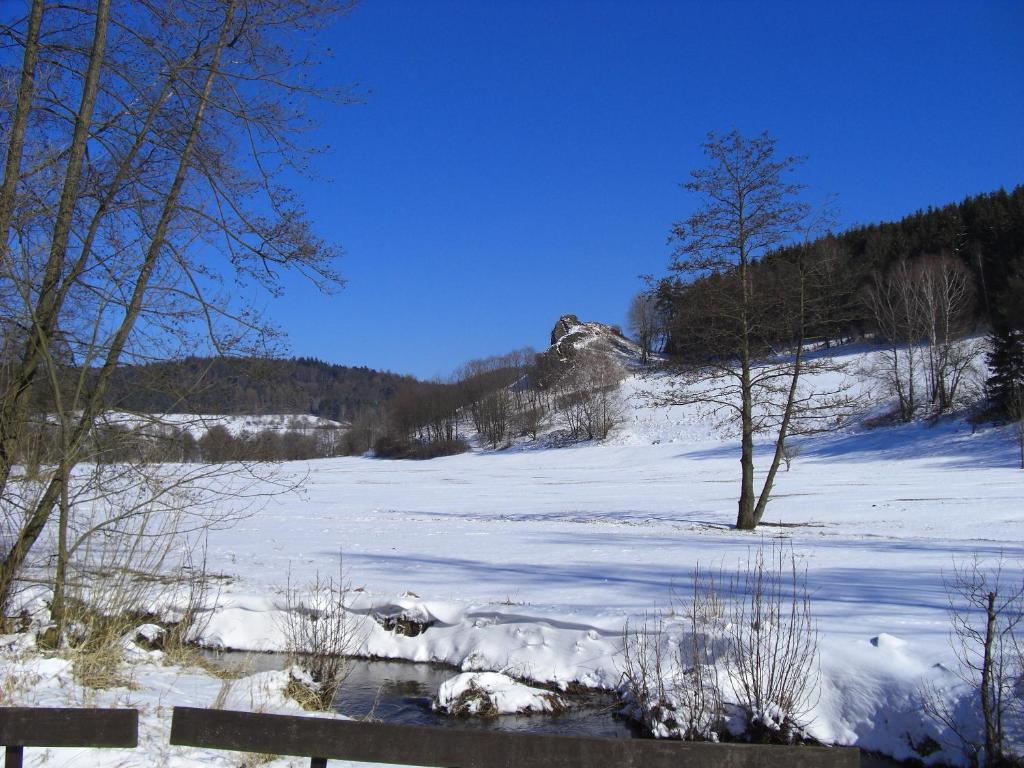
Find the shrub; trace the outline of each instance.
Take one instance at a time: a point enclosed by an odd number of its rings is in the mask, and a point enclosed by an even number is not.
[[[720,630],[721,606],[714,580],[702,578],[698,568],[694,573],[691,600],[684,605],[671,607],[669,612],[644,621],[639,628],[631,629],[627,623],[624,632],[622,672],[630,713],[646,731],[659,738],[676,738],[688,741],[718,741],[724,730],[722,696],[718,680],[718,657],[721,650],[715,639]]]
[[[623,650],[623,682],[631,716],[656,737],[715,741],[726,735],[724,693],[720,685],[721,671],[730,684],[734,706],[745,719],[745,737],[758,742],[790,743],[801,739],[806,717],[814,702],[817,678],[817,632],[813,621],[805,573],[799,568],[792,548],[774,544],[767,548],[762,543],[732,577],[703,575],[695,569],[690,600],[646,621],[637,629],[625,628]]]
[[[424,460],[444,456],[461,454],[470,450],[469,444],[461,438],[457,439],[420,442],[401,440],[389,435],[384,435],[377,440],[374,446],[374,453],[377,458],[386,459],[409,459]]]
[[[815,702],[818,658],[818,634],[812,615],[805,570],[801,569],[791,546],[775,542],[767,550],[763,543],[728,585],[727,623],[731,652],[726,669],[739,705],[747,718],[747,733],[756,741],[791,743],[801,737],[806,717]]]
[[[301,589],[291,587],[290,575],[285,592],[285,607],[282,627],[289,663],[298,666],[308,674],[313,684],[293,685],[291,695],[307,708],[325,711],[330,709],[340,687],[350,670],[349,656],[357,650],[359,639],[347,605],[350,588],[341,571],[339,560],[339,580],[322,579],[318,572],[313,581]]]

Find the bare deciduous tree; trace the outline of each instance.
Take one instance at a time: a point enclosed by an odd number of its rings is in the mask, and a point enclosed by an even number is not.
[[[904,260],[891,268],[886,276],[874,272],[864,295],[866,303],[874,319],[878,332],[887,343],[884,355],[885,362],[881,377],[897,398],[898,412],[902,421],[912,420],[918,405],[917,394],[918,349],[917,345],[923,333],[914,282],[913,270]]]
[[[608,354],[585,349],[574,352],[559,375],[556,384],[556,405],[565,420],[574,439],[604,439],[622,418],[622,407],[618,397],[618,387],[625,374],[621,365]]]
[[[684,188],[700,196],[701,206],[691,217],[674,225],[673,236],[677,244],[672,270],[692,280],[677,286],[675,321],[682,351],[673,386],[651,396],[655,403],[670,405],[696,404],[707,409],[712,416],[732,418],[739,427],[741,475],[736,527],[745,530],[754,529],[764,516],[788,437],[802,424],[805,430],[833,422],[839,409],[847,406],[844,388],[818,392],[802,384],[805,373],[836,366],[829,358],[808,356],[805,340],[813,318],[812,281],[824,260],[808,260],[805,248],[798,248],[787,258],[779,257],[777,270],[759,271],[758,259],[816,225],[800,197],[801,187],[786,180],[799,161],[794,157],[776,157],[776,141],[766,134],[749,140],[735,131],[725,136],[711,135],[704,147],[709,166],[693,171]],[[771,432],[775,446],[769,468],[759,492],[754,485],[754,436],[760,432]],[[776,339],[786,339],[787,352],[772,347]]]
[[[954,406],[963,384],[979,353],[978,343],[965,338],[971,327],[973,292],[970,276],[961,263],[950,257],[927,256],[914,263],[899,261],[885,275],[875,272],[864,294],[864,302],[872,316],[878,334],[885,345],[881,364],[875,373],[897,399],[897,414],[902,421],[911,421],[920,408],[922,394],[934,413],[944,413]]]
[[[0,555],[0,605],[6,605],[17,574],[68,492],[75,467],[91,460],[91,438],[107,406],[111,377],[126,362],[145,362],[204,347],[221,354],[270,348],[274,333],[240,297],[257,291],[279,292],[281,270],[295,270],[323,288],[339,282],[332,265],[336,251],[314,235],[292,193],[278,182],[282,170],[302,170],[309,153],[296,140],[305,121],[303,100],[319,94],[303,80],[312,49],[293,33],[319,27],[341,7],[330,0],[197,0],[187,3],[136,3],[119,0],[50,5],[33,0],[26,15],[8,5],[0,32],[7,48],[21,52],[21,72],[9,130],[3,134],[4,176],[0,186],[0,296],[5,297],[0,325],[5,361],[0,379],[0,503],[15,523]],[[53,414],[60,433],[56,451],[41,466],[42,485],[31,507],[18,487],[24,476],[13,471],[39,412]],[[221,291],[223,279],[254,289]],[[32,401],[43,388],[48,391],[41,405]]]
[[[659,338],[663,333],[663,323],[656,295],[648,290],[637,294],[631,299],[627,312],[627,322],[630,330],[636,338],[641,350],[641,362],[646,364],[649,360],[650,356],[656,349]]]
[[[1013,423],[1013,427],[1019,451],[1020,463],[1020,468],[1024,470],[1024,388],[1016,388],[1008,397],[1008,401],[1007,408],[1009,417]]]
[[[979,351],[977,346],[966,343],[963,338],[972,328],[974,293],[971,275],[961,262],[949,256],[925,257],[918,265],[916,284],[920,292],[920,303],[925,330],[928,392],[935,413],[945,413],[953,407],[966,372],[970,369]]]
[[[1024,704],[1019,689],[1024,672],[1024,640],[1021,636],[1024,625],[1024,584],[1010,583],[1000,562],[989,568],[976,556],[966,562],[955,563],[946,587],[952,628],[950,642],[958,663],[957,674],[973,694],[976,710],[980,715],[980,729],[933,687],[924,688],[922,698],[925,712],[954,735],[973,766],[997,766],[1010,765],[1024,757],[1013,745],[1007,734],[1010,716],[1024,717]]]

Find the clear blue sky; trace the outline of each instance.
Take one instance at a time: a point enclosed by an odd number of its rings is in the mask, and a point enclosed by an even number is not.
[[[663,274],[671,252],[666,240],[671,223],[692,211],[693,202],[678,185],[702,160],[700,145],[708,130],[773,133],[783,151],[809,156],[800,176],[816,194],[836,193],[843,225],[897,218],[917,209],[1024,182],[1024,2],[593,2],[558,0],[434,2],[366,0],[325,35],[336,55],[318,71],[326,83],[358,83],[367,94],[364,104],[318,110],[318,139],[332,148],[319,162],[324,179],[299,185],[322,235],[343,247],[347,288],[331,298],[297,286],[266,309],[289,334],[292,353],[430,377],[446,374],[463,361],[529,344],[542,349],[559,314],[620,324],[641,273]]]

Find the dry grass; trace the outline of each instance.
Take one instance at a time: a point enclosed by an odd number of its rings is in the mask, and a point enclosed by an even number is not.
[[[325,712],[331,710],[338,686],[319,684],[315,683],[311,685],[306,681],[291,677],[285,689],[285,695],[300,705],[303,709],[313,712]]]
[[[238,768],[254,768],[272,763],[280,757],[279,755],[256,753],[238,753]]]
[[[103,690],[117,688],[137,689],[130,677],[126,676],[122,668],[123,654],[121,646],[107,645],[69,650],[67,654],[73,662],[73,674],[77,682],[86,688]]]
[[[251,673],[252,661],[248,655],[236,663],[225,664],[214,660],[199,647],[191,644],[173,642],[164,647],[164,660],[165,664],[187,668],[198,669],[211,676],[226,681],[239,679]]]
[[[127,688],[134,689],[134,684],[123,671],[124,653],[123,638],[141,623],[138,616],[128,614],[112,617],[90,611],[85,605],[74,605],[73,613],[69,611],[69,625],[78,627],[73,642],[58,651],[61,656],[72,661],[74,678],[83,687],[93,689]]]

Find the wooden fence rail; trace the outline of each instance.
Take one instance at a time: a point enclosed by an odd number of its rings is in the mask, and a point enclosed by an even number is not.
[[[860,768],[859,750],[849,748],[693,743],[639,739],[619,739],[413,726],[319,718],[174,707],[170,744],[222,750],[311,757],[311,768],[325,768],[327,759],[452,768]]]
[[[133,748],[138,744],[138,710],[117,709],[33,708],[23,707],[0,708],[0,744],[5,746],[5,768],[22,768],[25,747]]]

